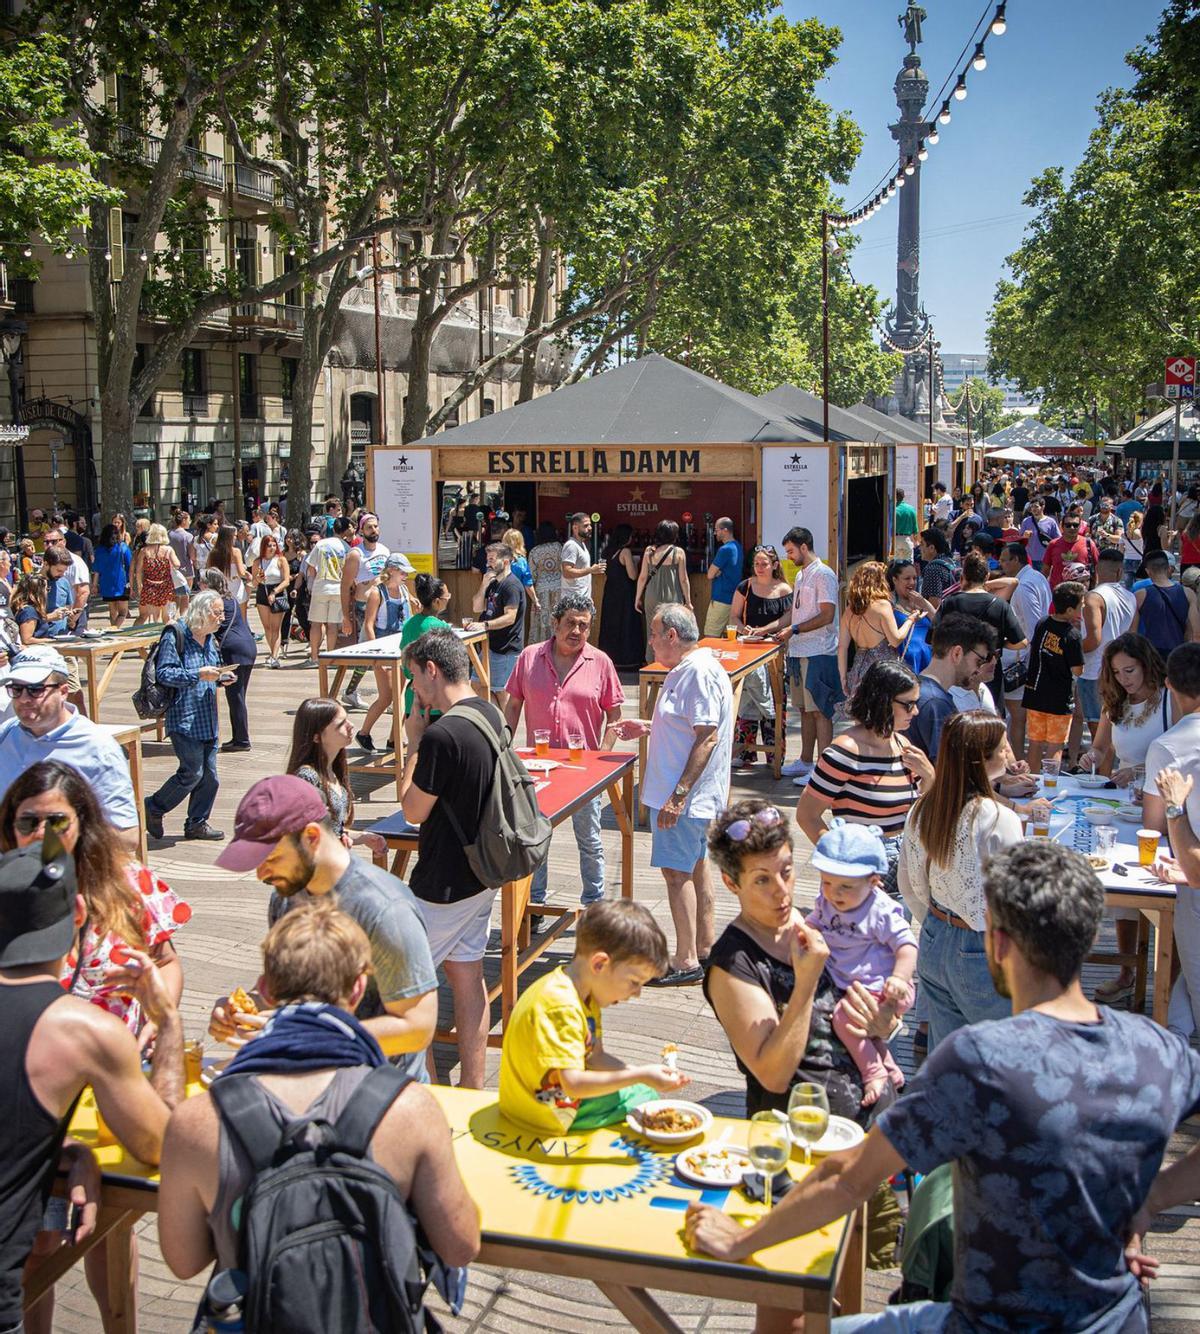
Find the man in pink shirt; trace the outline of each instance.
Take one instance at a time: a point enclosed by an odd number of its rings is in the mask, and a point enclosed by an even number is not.
[[[552,637],[521,651],[507,685],[506,722],[514,734],[524,708],[527,744],[532,746],[534,731],[548,730],[552,748],[568,748],[572,734],[582,737],[584,750],[601,749],[607,730],[620,718],[625,694],[615,667],[609,656],[587,642],[596,608],[590,597],[579,593],[566,593],[560,598],[551,615]],[[574,813],[572,821],[579,851],[583,905],[604,898],[604,853],[600,834],[602,797],[597,797]],[[544,862],[532,879],[531,902],[536,905],[546,901],[548,865]],[[534,915],[534,928],[540,923]]]

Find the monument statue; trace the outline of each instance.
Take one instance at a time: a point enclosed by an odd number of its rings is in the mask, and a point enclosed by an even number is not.
[[[904,31],[905,40],[909,43],[911,53],[915,54],[916,48],[922,41],[922,23],[927,17],[927,12],[922,6],[910,2],[905,13],[898,17],[897,21]]]

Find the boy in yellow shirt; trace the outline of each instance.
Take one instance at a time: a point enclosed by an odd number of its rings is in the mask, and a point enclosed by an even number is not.
[[[637,996],[645,983],[667,971],[669,956],[664,934],[644,906],[623,899],[605,900],[590,905],[579,919],[572,962],[540,978],[520,996],[504,1032],[498,1095],[502,1114],[532,1127],[558,1134],[620,1123],[628,1110],[660,1093],[675,1092],[691,1080],[663,1062],[632,1067],[603,1051],[601,1010]]]

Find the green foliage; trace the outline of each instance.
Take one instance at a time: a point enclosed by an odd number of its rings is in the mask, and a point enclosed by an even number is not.
[[[1144,75],[1136,97],[1113,89],[1103,94],[1085,155],[1068,180],[1062,168],[1049,168],[1034,180],[1024,202],[1036,212],[1021,246],[1008,260],[1011,277],[999,283],[989,324],[990,373],[1010,376],[1026,391],[1070,417],[1088,412],[1095,401],[1114,434],[1132,424],[1144,404],[1144,386],[1161,381],[1166,357],[1195,348],[1200,338],[1200,292],[1194,277],[1200,258],[1200,195],[1186,146],[1200,124],[1195,97],[1187,93],[1188,80],[1196,77],[1196,56],[1180,36],[1196,29],[1195,5],[1178,3],[1170,8],[1159,31],[1159,45],[1140,49],[1129,60]]]
[[[22,241],[35,234],[53,244],[64,244],[70,230],[85,225],[91,203],[116,199],[91,174],[95,158],[76,126],[61,123],[66,113],[69,69],[61,54],[63,43],[53,38],[18,40],[0,46],[0,241]],[[4,257],[15,267],[35,268],[20,265],[19,250],[8,248]]]

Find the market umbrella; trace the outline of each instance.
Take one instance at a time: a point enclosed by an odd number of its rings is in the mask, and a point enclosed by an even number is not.
[[[1019,462],[1035,464],[1048,464],[1050,460],[1022,446],[1016,445],[985,452],[985,459],[990,460]]]

